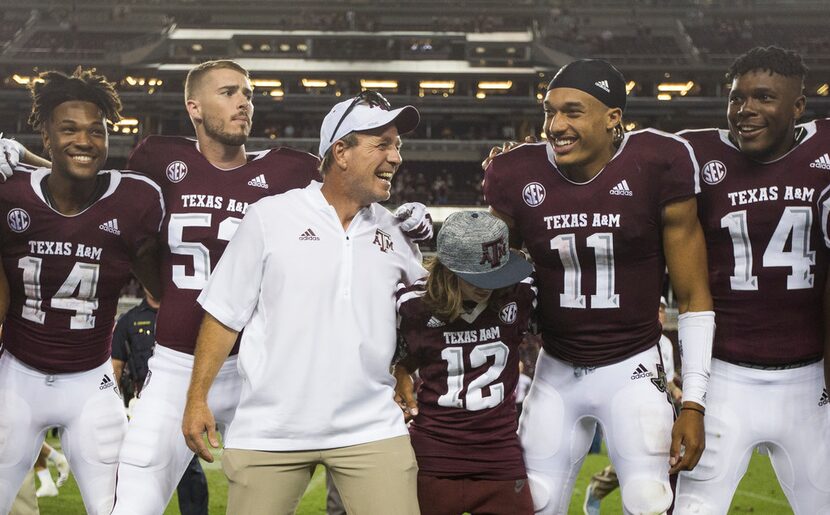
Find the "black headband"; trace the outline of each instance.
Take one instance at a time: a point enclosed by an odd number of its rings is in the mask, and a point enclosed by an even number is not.
[[[595,59],[585,59],[572,62],[562,67],[549,84],[547,90],[549,91],[555,88],[571,88],[580,90],[594,97],[608,107],[624,110],[626,105],[626,85],[624,77],[619,70],[606,61]]]

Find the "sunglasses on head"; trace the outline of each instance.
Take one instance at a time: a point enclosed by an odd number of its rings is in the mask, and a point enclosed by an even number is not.
[[[333,142],[339,128],[350,113],[359,103],[364,103],[372,107],[379,107],[386,111],[391,110],[391,105],[388,100],[379,93],[371,90],[365,90],[356,96],[340,118],[333,132],[329,143]]]

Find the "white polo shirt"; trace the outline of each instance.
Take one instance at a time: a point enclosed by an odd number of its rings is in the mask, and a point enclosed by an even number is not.
[[[427,274],[421,266],[420,250],[401,233],[398,220],[382,206],[374,204],[359,211],[345,232],[336,213],[321,194],[320,183],[313,182],[307,187],[260,200],[250,207],[198,300],[205,310],[225,325],[239,332],[244,328],[238,362],[243,384],[239,405],[224,442],[228,448],[281,451],[324,449],[370,442],[408,434],[400,410],[393,400],[394,381],[389,369],[396,347],[395,287],[398,282],[411,283]]]

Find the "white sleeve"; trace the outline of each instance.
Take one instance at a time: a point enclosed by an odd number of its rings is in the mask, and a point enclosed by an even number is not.
[[[695,402],[705,407],[706,403],[706,395],[710,371],[713,337],[715,329],[715,315],[713,311],[704,311],[700,312],[688,312],[678,315],[678,334],[682,373],[682,402],[688,401]]]
[[[221,323],[236,331],[241,331],[251,318],[258,300],[263,276],[265,252],[264,232],[257,205],[251,205],[201,293],[197,300],[203,308]]]

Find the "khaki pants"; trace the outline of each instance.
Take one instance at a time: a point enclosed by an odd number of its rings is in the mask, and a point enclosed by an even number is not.
[[[294,513],[317,464],[323,464],[329,469],[348,513],[352,515],[375,515],[383,513],[393,513],[397,515],[418,515],[417,486],[417,464],[408,435],[364,444],[326,450],[277,452],[225,449],[222,458],[223,469],[229,481],[227,513],[235,515],[289,515]]]
[[[36,496],[35,479],[35,472],[32,468],[27,475],[23,483],[11,508],[10,515],[39,515],[39,510]]]

